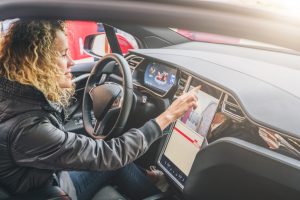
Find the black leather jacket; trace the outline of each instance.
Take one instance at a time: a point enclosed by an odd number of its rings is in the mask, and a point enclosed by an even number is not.
[[[64,131],[62,124],[63,117],[61,110],[50,105],[41,92],[32,87],[9,81],[0,76],[0,184],[13,193],[22,193],[34,188],[40,187],[51,180],[55,171],[64,170],[109,170],[119,168],[134,160],[143,154],[154,141],[162,135],[160,128],[154,120],[149,121],[142,127],[138,129],[132,129],[125,133],[120,137],[106,142],[102,140],[94,140],[86,136]]]

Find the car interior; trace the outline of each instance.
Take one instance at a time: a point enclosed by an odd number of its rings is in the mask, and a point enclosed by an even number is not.
[[[167,133],[154,143],[146,153],[135,162],[146,170],[153,165],[163,172],[169,186],[168,190],[160,195],[147,198],[147,200],[162,199],[184,199],[188,200],[205,199],[298,199],[300,195],[300,88],[300,67],[299,44],[293,36],[299,36],[300,32],[295,22],[286,24],[286,20],[266,14],[257,16],[257,11],[217,4],[200,3],[199,7],[194,7],[181,3],[175,4],[178,11],[178,23],[170,20],[174,13],[155,16],[151,19],[138,19],[142,11],[156,14],[160,5],[161,13],[167,4],[172,12],[173,6],[156,0],[149,8],[149,1],[144,4],[129,0],[125,6],[120,1],[115,1],[97,4],[66,0],[57,5],[50,1],[46,4],[34,2],[26,3],[13,3],[0,4],[3,20],[14,17],[37,18],[53,18],[49,8],[58,9],[57,17],[66,18],[70,20],[94,20],[103,22],[106,34],[111,50],[107,55],[100,55],[97,51],[97,38],[104,35],[96,34],[85,38],[83,49],[93,59],[89,62],[79,63],[72,67],[73,81],[76,85],[76,93],[67,111],[67,117],[64,126],[67,131],[83,134],[96,139],[108,140],[118,136],[131,128],[136,128],[159,115],[180,95],[200,85],[201,89],[197,94],[199,104],[197,109],[189,111],[162,132]],[[245,45],[229,43],[215,43],[204,41],[195,41],[182,34],[176,29],[168,27],[179,27],[194,33],[198,31],[245,38],[276,45],[276,48],[269,45]],[[68,195],[58,187],[53,187],[46,190],[32,191],[27,194],[12,196],[4,188],[0,186],[0,199],[69,199]],[[139,46],[122,55],[114,29],[119,29],[133,36]],[[118,193],[118,189],[111,185],[111,190],[99,192],[93,199],[100,199],[104,196]],[[231,27],[221,25],[233,19],[240,30],[229,30]],[[208,21],[200,25],[196,23],[200,14]],[[184,21],[188,16],[195,26],[187,25]],[[270,36],[272,30],[278,30],[282,35]],[[227,19],[229,11],[237,15]],[[68,16],[59,9],[69,10]],[[75,13],[78,7],[82,9],[79,15]],[[253,27],[263,30],[254,33]],[[130,10],[133,14],[123,18]],[[17,13],[9,13],[14,7]],[[161,16],[161,22],[157,22],[157,16]],[[254,23],[254,18],[262,22]],[[34,14],[29,14],[30,9]],[[283,39],[284,34],[289,34]]]

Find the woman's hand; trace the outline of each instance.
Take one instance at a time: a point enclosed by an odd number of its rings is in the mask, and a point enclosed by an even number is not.
[[[162,130],[164,130],[170,123],[175,121],[191,108],[196,109],[197,107],[197,102],[198,100],[196,94],[200,89],[202,87],[200,86],[194,88],[190,91],[186,93],[185,93],[176,99],[168,108],[168,109],[156,118],[156,121]]]

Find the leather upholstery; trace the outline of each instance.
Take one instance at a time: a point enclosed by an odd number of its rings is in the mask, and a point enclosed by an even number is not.
[[[126,198],[119,193],[116,189],[111,186],[106,186],[96,193],[96,195],[91,199],[94,200],[126,200]]]
[[[63,191],[59,187],[55,186],[51,186],[51,187],[44,188],[39,190],[36,190],[32,192],[29,192],[22,194],[14,196],[9,196],[9,195],[4,189],[0,187],[0,200],[71,200],[69,196]]]

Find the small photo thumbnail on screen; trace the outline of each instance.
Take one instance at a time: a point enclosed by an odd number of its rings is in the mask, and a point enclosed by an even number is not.
[[[198,101],[198,105],[196,109],[195,110],[191,108],[191,109],[186,112],[181,119],[181,120],[186,126],[202,136],[206,136],[209,129],[214,116],[218,106],[218,99],[209,95],[202,91],[197,92]]]

